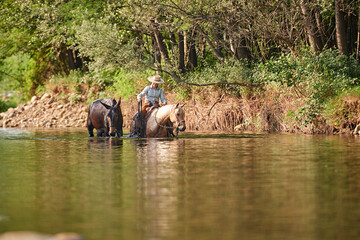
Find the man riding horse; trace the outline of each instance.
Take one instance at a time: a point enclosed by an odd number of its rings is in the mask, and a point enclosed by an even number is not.
[[[148,79],[152,84],[144,88],[144,90],[137,96],[138,102],[138,112],[134,115],[130,133],[129,136],[146,137],[168,137],[175,136],[172,130],[176,130],[176,136],[179,131],[184,131],[186,127],[184,117],[186,115],[179,104],[167,105],[164,93],[162,89],[157,86],[165,81],[158,75],[155,75],[148,78]],[[145,102],[142,106],[142,97],[145,96]],[[160,108],[159,99],[160,99],[163,106]],[[149,111],[149,106],[153,110]]]
[[[163,90],[159,88],[159,84],[165,83],[163,79],[161,79],[160,75],[153,75],[155,76],[148,77],[148,79],[152,84],[148,86],[146,86],[143,90],[137,97],[138,102],[140,103],[143,96],[145,96],[145,102],[142,107],[142,112],[144,117],[145,116],[147,111],[147,108],[152,107],[159,107],[159,98],[161,101],[162,105],[166,105],[167,103]]]

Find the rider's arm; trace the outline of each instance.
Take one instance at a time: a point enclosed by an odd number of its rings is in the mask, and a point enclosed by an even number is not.
[[[149,86],[148,86],[146,87],[145,87],[141,93],[137,95],[137,97],[138,103],[141,99],[141,98],[147,94],[149,89]]]
[[[160,98],[163,105],[166,105],[167,103],[167,101],[166,101],[164,93],[162,89],[161,88],[160,94]]]

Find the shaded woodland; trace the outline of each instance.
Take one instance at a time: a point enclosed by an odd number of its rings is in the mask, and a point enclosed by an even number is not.
[[[232,61],[266,61],[283,53],[299,54],[300,49],[310,45],[311,52],[318,53],[327,49],[338,49],[339,53],[349,56],[353,53],[358,60],[360,28],[359,1],[339,0],[332,1],[308,0],[295,1],[291,0],[219,1],[210,0],[200,1],[175,1],[171,0],[155,1],[110,1],[74,0],[42,1],[34,0],[16,1],[4,0],[1,4],[0,66],[2,79],[11,77],[19,82],[20,87],[26,85],[32,92],[52,75],[58,73],[69,74],[74,68],[82,71],[107,72],[121,68],[138,69],[139,65],[146,68],[153,68],[171,75],[173,81],[180,83],[183,74]],[[25,69],[9,70],[9,60],[12,56],[12,64],[28,61],[24,68],[31,72],[24,73]]]

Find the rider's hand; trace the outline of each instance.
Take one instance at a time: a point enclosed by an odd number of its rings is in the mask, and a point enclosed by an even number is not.
[[[137,99],[138,101],[139,103],[141,100],[141,98]]]

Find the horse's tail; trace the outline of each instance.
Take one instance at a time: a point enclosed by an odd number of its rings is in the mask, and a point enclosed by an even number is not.
[[[139,129],[138,130],[141,137],[145,137],[145,124],[142,108],[142,99],[140,99],[140,101],[138,103],[138,117],[139,127],[138,125]]]

